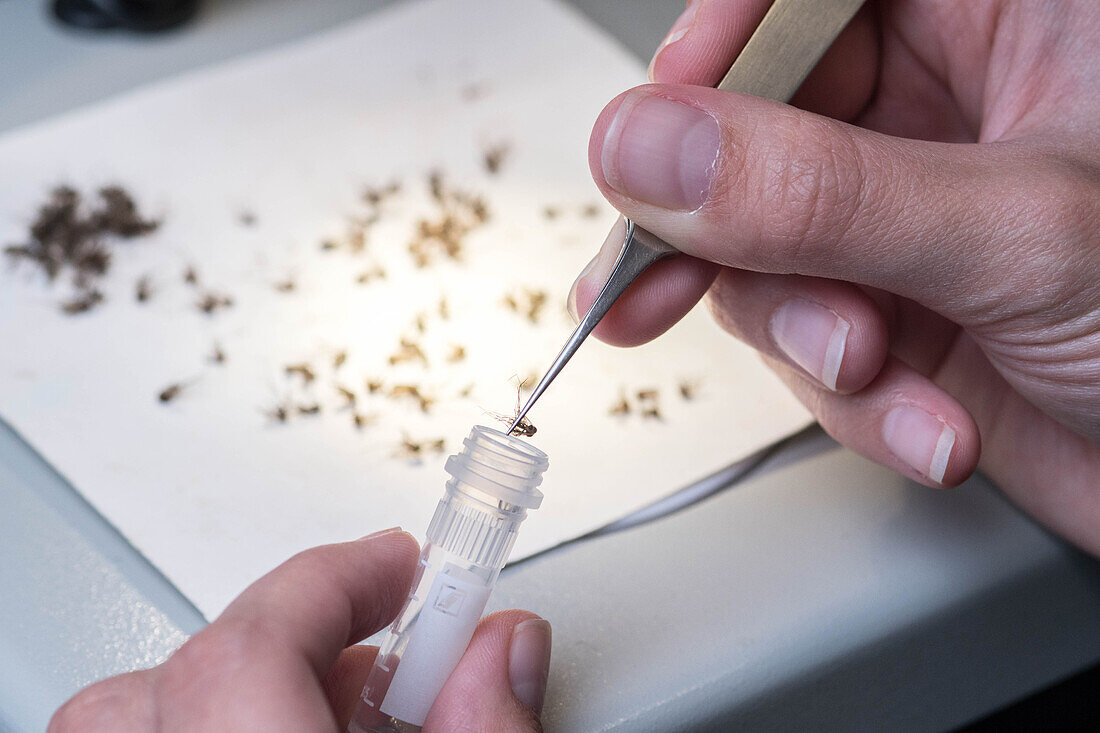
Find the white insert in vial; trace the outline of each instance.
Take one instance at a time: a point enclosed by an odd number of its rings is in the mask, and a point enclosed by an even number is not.
[[[433,701],[467,647],[528,510],[538,508],[544,495],[537,489],[548,466],[548,456],[526,442],[485,426],[475,426],[464,442],[464,449],[446,461],[446,470],[451,476],[431,521],[408,598],[383,641],[349,728],[350,733],[391,733],[417,730],[423,725]]]

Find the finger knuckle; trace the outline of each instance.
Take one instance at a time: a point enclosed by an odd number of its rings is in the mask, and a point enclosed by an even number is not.
[[[69,700],[53,715],[48,727],[48,733],[67,733],[71,731],[93,732],[100,731],[136,730],[147,728],[152,721],[150,716],[143,711],[145,707],[141,692],[123,678],[112,678],[92,685]]]
[[[778,249],[788,263],[814,256],[813,243],[838,240],[852,226],[860,199],[862,167],[858,149],[850,139],[816,118],[800,116],[787,119],[784,126],[792,128],[774,131],[768,136],[774,140],[798,140],[797,146],[777,142],[762,154],[758,209],[762,212],[768,246],[773,257]]]
[[[214,672],[228,673],[249,666],[261,651],[269,645],[271,636],[264,629],[262,623],[250,620],[222,619],[187,641],[170,659],[170,667],[173,671],[182,672],[184,676],[199,673],[208,674]]]

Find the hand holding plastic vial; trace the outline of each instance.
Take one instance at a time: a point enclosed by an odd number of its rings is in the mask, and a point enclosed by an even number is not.
[[[549,658],[549,623],[524,611],[503,611],[478,620],[527,510],[538,506],[542,496],[536,488],[548,463],[543,453],[497,431],[475,427],[462,452],[448,461],[449,480],[418,562],[415,539],[395,527],[360,539],[305,550],[253,583],[219,617],[158,666],[103,680],[85,689],[60,708],[50,723],[50,733],[147,730],[158,720],[170,720],[178,731],[238,730],[293,731],[342,729],[358,703],[356,730],[401,730],[392,715],[418,721],[432,707],[433,730],[453,730],[455,720],[475,729],[537,730]],[[396,623],[378,657],[370,647],[353,645],[396,617]],[[373,707],[360,702],[362,679],[374,660],[366,693]],[[399,603],[411,586],[412,590],[399,614]]]
[[[506,562],[527,510],[538,508],[544,495],[537,488],[549,463],[546,454],[523,441],[491,428],[476,425],[464,442],[464,450],[448,459],[445,469],[451,477],[430,524],[408,599],[382,644],[349,729],[350,733],[389,733],[419,729],[424,723],[435,699],[467,648],[500,571]]]

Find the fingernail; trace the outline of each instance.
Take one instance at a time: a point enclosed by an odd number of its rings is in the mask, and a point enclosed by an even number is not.
[[[769,324],[772,337],[779,349],[800,367],[824,384],[829,389],[835,391],[838,377],[845,351],[850,324],[830,309],[797,297],[786,302],[775,311]]]
[[[364,541],[369,540],[393,533],[402,531],[400,526],[395,526],[389,528],[377,531],[359,538],[357,541]]]
[[[719,129],[716,120],[707,113],[685,104],[671,101],[639,91],[629,95],[619,107],[605,135],[601,155],[601,163],[605,179],[618,192],[644,202],[667,209],[695,210],[705,202],[719,150]]]
[[[567,310],[575,322],[579,322],[580,318],[578,314],[577,305],[577,290],[580,283],[588,277],[595,268],[599,260],[599,254],[588,263],[575,280],[568,295],[567,302]]]
[[[698,3],[691,1],[673,25],[654,53],[648,68],[647,74],[650,81],[655,81],[654,74],[654,68],[658,57],[663,50],[672,44],[682,39],[688,32],[692,26],[697,9]]]
[[[520,623],[514,628],[510,651],[509,672],[513,693],[523,704],[538,713],[542,710],[547,680],[551,648],[551,626],[545,619],[530,619]]]
[[[882,430],[883,440],[894,455],[921,474],[938,483],[942,483],[956,438],[955,431],[938,418],[914,406],[904,405],[891,409],[884,418]]]
[[[575,322],[580,322],[577,301],[578,289],[586,284],[589,279],[594,277],[599,278],[598,287],[602,287],[606,280],[623,244],[626,231],[626,224],[624,219],[620,218],[610,231],[598,254],[588,263],[578,276],[572,286],[568,295],[566,304],[568,311]]]

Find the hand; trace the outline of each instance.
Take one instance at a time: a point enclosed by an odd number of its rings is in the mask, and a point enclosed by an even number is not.
[[[1022,508],[1085,549],[1100,554],[1100,126],[1100,4],[1088,1],[873,0],[858,14],[795,96],[794,107],[713,89],[769,5],[766,0],[695,0],[679,19],[651,63],[651,78],[663,83],[636,88],[611,101],[594,126],[589,161],[597,185],[616,208],[687,254],[653,266],[606,316],[596,335],[614,344],[633,345],[652,339],[680,319],[704,294],[719,325],[758,350],[832,436],[858,452],[929,486],[955,486],[980,465]],[[622,232],[614,234],[573,288],[571,310],[586,310],[609,272]]]
[[[212,623],[157,667],[104,680],[83,690],[58,710],[49,725],[49,733],[112,731],[345,731],[378,648],[352,645],[388,624],[401,609],[412,580],[419,551],[415,539],[396,528],[352,542],[319,547],[300,553],[249,587]],[[537,731],[549,659],[550,628],[548,623],[525,611],[502,611],[482,619],[463,658],[436,699],[423,731],[469,730]]]

